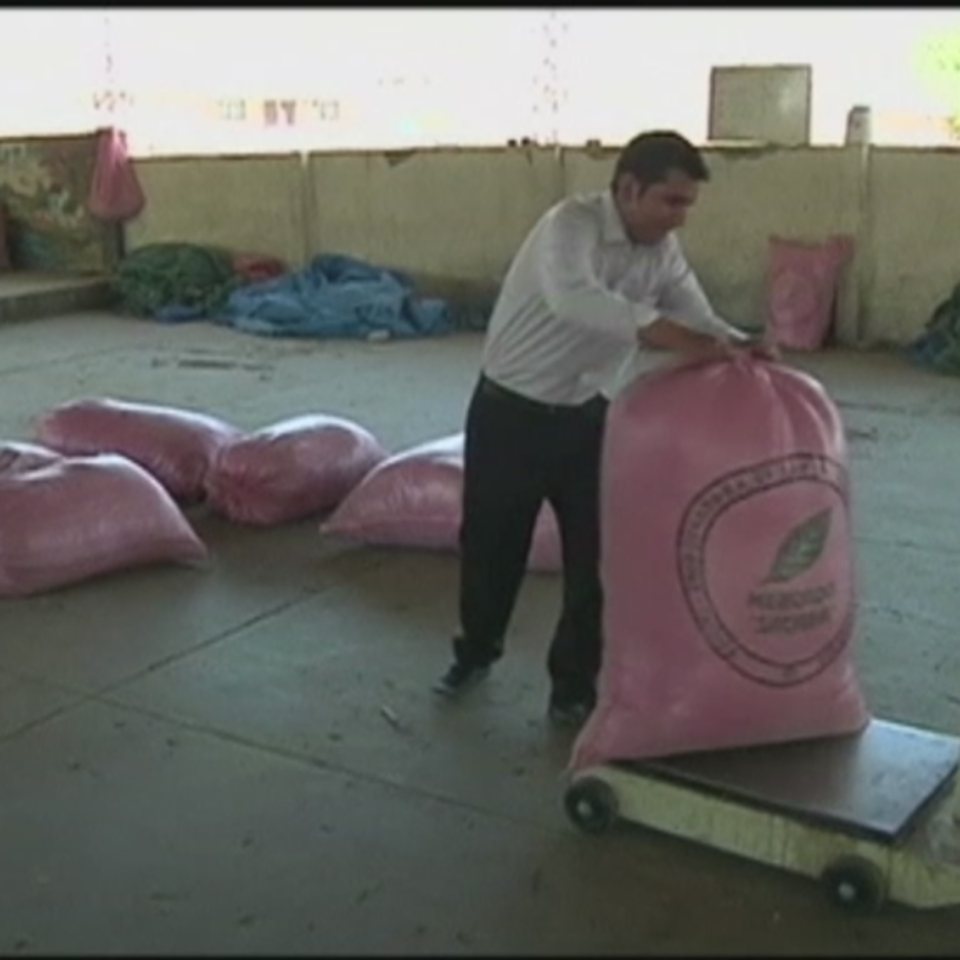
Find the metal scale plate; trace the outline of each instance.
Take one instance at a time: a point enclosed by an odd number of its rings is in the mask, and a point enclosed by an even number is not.
[[[731,799],[889,843],[903,839],[930,804],[949,786],[960,765],[960,740],[950,736],[874,719],[862,733],[853,736],[680,756],[636,763],[616,763],[618,768],[687,785]]]

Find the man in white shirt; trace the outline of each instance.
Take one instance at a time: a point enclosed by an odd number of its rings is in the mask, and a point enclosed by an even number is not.
[[[647,132],[636,137],[622,149],[609,190],[565,199],[548,211],[531,230],[507,273],[488,327],[479,380],[466,415],[460,593],[461,635],[454,640],[455,661],[434,689],[448,696],[459,694],[486,676],[499,657],[525,569],[536,518],[546,500],[558,519],[563,551],[563,607],[547,660],[551,684],[549,716],[558,723],[579,725],[592,710],[601,655],[602,594],[599,573],[599,469],[608,391],[617,373],[639,348],[664,348],[695,358],[719,354],[746,336],[716,316],[684,256],[676,236],[709,173],[697,148],[674,132]]]

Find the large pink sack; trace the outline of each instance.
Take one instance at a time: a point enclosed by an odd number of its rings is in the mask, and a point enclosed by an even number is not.
[[[66,459],[25,471],[0,474],[0,596],[21,596],[49,590],[117,570],[161,562],[199,564],[207,559],[207,550],[164,489],[141,468],[121,456],[105,455],[91,458]]]
[[[853,254],[853,239],[846,235],[831,236],[824,244],[809,244],[774,236],[769,239],[767,290],[767,329],[778,344],[788,349],[814,351],[823,346],[834,319],[840,273]]]
[[[207,500],[212,507],[237,522],[259,525],[279,524],[333,509],[379,463],[387,459],[387,454],[372,434],[360,426],[345,419],[323,415],[305,415],[283,421],[232,441],[221,448],[206,477]]]
[[[464,435],[460,433],[415,447],[394,456],[376,466],[321,527],[321,533],[353,540],[369,545],[404,547],[458,552],[462,505]],[[538,519],[528,563],[529,568],[537,572],[552,573],[562,569],[559,534],[552,510],[546,504]]]
[[[602,470],[602,564],[605,644],[596,709],[575,744],[572,766],[813,738],[857,732],[869,721],[852,660],[856,597],[844,430],[836,408],[814,379],[780,365],[739,356],[703,366],[657,372],[637,382],[610,405]]]
[[[190,411],[104,398],[72,400],[50,411],[39,420],[35,433],[38,442],[67,455],[121,454],[139,464],[158,480],[173,497],[182,502],[192,502],[203,498],[205,476],[221,445],[241,435],[236,428],[216,418]]]
[[[135,169],[129,159],[125,132],[109,126],[98,131],[96,160],[87,205],[89,212],[98,219],[109,222],[121,222],[133,219],[143,210],[146,200]]]

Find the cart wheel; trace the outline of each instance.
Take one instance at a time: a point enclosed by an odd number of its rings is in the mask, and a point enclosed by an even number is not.
[[[574,782],[566,791],[564,801],[566,812],[574,824],[585,832],[595,834],[602,833],[616,821],[618,814],[618,805],[615,792],[605,781],[594,777],[584,777]]]
[[[828,865],[821,876],[830,900],[842,908],[851,912],[866,914],[876,913],[884,903],[886,896],[886,879],[884,873],[874,863],[859,857],[846,857],[837,860]]]

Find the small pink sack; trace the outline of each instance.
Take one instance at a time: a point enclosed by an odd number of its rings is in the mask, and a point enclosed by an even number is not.
[[[12,597],[39,593],[107,573],[160,562],[202,564],[208,557],[206,548],[163,488],[142,469],[123,457],[106,455],[90,458],[66,459],[22,471],[0,471],[0,596]]]
[[[387,458],[386,452],[371,433],[346,419],[322,415],[305,415],[283,421],[232,441],[220,449],[206,478],[207,500],[212,507],[236,522],[265,526],[291,521],[332,509],[376,466]]]
[[[853,238],[844,234],[830,237],[824,244],[811,244],[775,237],[769,239],[767,328],[776,342],[786,349],[813,351],[823,346],[834,319],[840,275],[853,253]]]
[[[857,600],[844,433],[838,410],[813,378],[778,364],[739,356],[709,364],[656,372],[637,381],[610,406],[602,468],[602,565],[605,642],[596,708],[574,746],[573,767],[846,734],[861,730],[869,720],[852,659]]]
[[[38,442],[58,452],[68,455],[120,454],[136,462],[157,479],[174,498],[182,502],[194,502],[203,498],[205,478],[210,465],[222,445],[240,435],[240,431],[219,419],[191,411],[106,398],[77,399],[56,407],[38,421],[35,433]]]
[[[14,441],[0,441],[0,479],[7,478],[17,474],[23,474],[39,468],[45,467],[61,461],[63,457],[55,451],[33,444]]]
[[[135,169],[128,156],[127,143],[125,133],[113,127],[98,130],[96,161],[87,203],[88,211],[98,219],[109,222],[123,222],[135,218],[144,208],[146,200]]]
[[[342,537],[369,545],[415,548],[458,552],[462,510],[463,454],[464,437],[461,433],[421,445],[391,457],[373,470],[320,528],[323,534]],[[546,504],[538,519],[528,565],[535,572],[552,573],[562,569],[559,533],[552,510]]]

